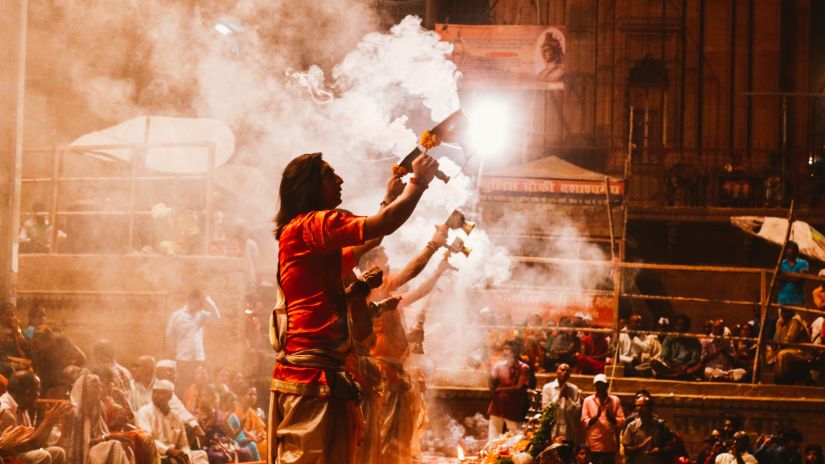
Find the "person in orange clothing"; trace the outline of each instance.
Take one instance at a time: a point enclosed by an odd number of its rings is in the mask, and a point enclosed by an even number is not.
[[[382,311],[374,323],[375,342],[369,355],[378,365],[381,373],[383,396],[377,409],[377,415],[367,419],[374,423],[380,434],[378,446],[379,463],[411,462],[412,442],[420,410],[418,402],[419,395],[414,391],[409,376],[403,367],[409,353],[409,345],[402,315],[400,309],[413,303],[432,291],[441,275],[450,267],[446,255],[435,272],[416,289],[401,295],[397,310]],[[382,248],[376,248],[364,254],[358,266],[363,269],[374,266],[384,271],[385,278],[381,286],[370,294],[369,299],[373,301],[390,297],[402,286],[420,274],[436,251],[447,243],[447,225],[438,225],[435,233],[424,249],[399,272],[391,275],[387,257]],[[365,448],[374,447],[376,443],[364,443]],[[373,424],[367,424],[371,429]]]
[[[268,461],[283,464],[354,463],[354,445],[358,430],[358,388],[344,371],[344,361],[351,347],[349,319],[353,319],[353,327],[364,318],[363,305],[350,305],[360,310],[348,314],[347,299],[343,283],[343,249],[391,234],[409,218],[438,168],[437,162],[424,153],[413,161],[413,177],[398,198],[375,215],[364,217],[334,209],[341,203],[341,179],[318,152],[295,157],[284,169],[279,190],[280,208],[275,219],[275,237],[279,241],[277,275],[283,299],[276,307],[271,330],[273,345],[278,348],[271,387]],[[366,281],[357,280],[349,287],[351,298],[366,298],[371,286]]]

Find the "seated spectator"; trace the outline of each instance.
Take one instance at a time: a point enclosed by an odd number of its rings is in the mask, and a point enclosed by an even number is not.
[[[715,464],[757,464],[757,459],[749,452],[750,448],[748,435],[742,431],[737,431],[733,437],[733,444],[728,450],[717,455],[715,459]]]
[[[191,430],[195,437],[201,437],[206,436],[192,412],[188,410],[174,392],[169,402],[170,407]],[[161,360],[156,363],[155,372],[156,380],[166,380],[173,383],[176,379],[176,362],[172,360]]]
[[[113,384],[116,388],[125,393],[130,392],[132,383],[132,376],[128,369],[117,362],[115,358],[115,352],[113,344],[106,338],[97,340],[93,345],[91,351],[92,362],[93,366],[100,368],[108,369],[112,372]]]
[[[46,325],[46,312],[45,308],[39,305],[35,305],[30,308],[27,315],[28,321],[28,325],[22,332],[25,338],[30,342],[31,342],[35,332]]]
[[[807,343],[811,339],[806,323],[795,311],[781,307],[779,319],[776,324],[776,333],[775,340],[776,344],[768,355],[766,361],[768,365],[773,365],[777,383],[786,384],[793,384],[807,376],[807,367],[812,358],[811,354],[806,350],[798,348],[780,345],[784,343]]]
[[[32,366],[43,384],[41,386],[45,397],[53,398],[58,397],[64,398],[67,391],[66,379],[63,377],[64,371],[68,366],[84,366],[86,362],[86,355],[65,336],[50,328],[34,332],[31,344],[31,354]],[[72,384],[68,384],[69,389]]]
[[[809,444],[805,449],[804,460],[805,458],[804,464],[825,464],[825,458],[823,458],[823,451],[822,447],[818,444]]]
[[[753,319],[747,323],[750,328],[750,338],[758,338],[760,329],[761,308],[758,306],[753,307]],[[771,314],[772,310],[767,312],[765,320],[765,332],[764,334],[765,340],[771,340],[775,337],[776,322],[777,318]]]
[[[706,380],[716,381],[723,380],[728,380],[737,382],[742,380],[747,373],[745,369],[736,367],[734,346],[730,339],[724,335],[725,324],[723,320],[720,319],[712,321],[711,337],[703,339],[701,342],[702,349],[701,362],[704,367],[704,376]]]
[[[0,356],[7,358],[9,357],[16,358],[28,358],[28,343],[20,329],[15,305],[12,303],[5,303],[0,310]]]
[[[209,378],[208,377],[208,373],[205,366],[200,365],[195,368],[193,382],[186,390],[183,397],[183,402],[187,410],[194,411],[198,408],[198,400],[200,392],[204,390],[208,385]]]
[[[619,334],[618,346],[618,353],[619,361],[624,365],[626,375],[632,376],[637,375],[644,376],[649,374],[651,370],[651,362],[659,358],[661,354],[661,344],[656,335],[640,335],[635,332],[641,329],[642,316],[633,314],[630,318],[627,329],[623,331]]]
[[[216,369],[214,377],[214,382],[210,385],[215,387],[219,395],[230,391],[229,385],[230,383],[231,373],[229,369],[225,367],[220,367]]]
[[[736,359],[735,363],[738,367],[743,368],[748,372],[751,371],[754,361],[757,343],[755,340],[738,340],[734,342],[735,359]],[[738,337],[749,338],[751,337],[750,326],[747,324],[741,324],[737,332]]]
[[[543,327],[542,319],[540,314],[534,313],[527,318],[523,332],[523,337],[521,353],[522,360],[536,371],[542,368],[542,363],[545,353],[544,348],[546,345],[547,337]]]
[[[252,461],[257,461],[261,459],[255,440],[251,437],[246,435],[239,416],[234,413],[238,405],[237,396],[233,393],[228,393],[221,396],[220,401],[220,406],[222,417],[229,427],[231,432],[230,437],[233,438],[236,446],[247,450]]]
[[[129,403],[133,412],[137,412],[142,407],[151,402],[152,386],[155,380],[154,372],[155,370],[155,359],[150,356],[142,356],[137,359],[134,369],[134,374],[130,389]]]
[[[634,464],[647,463],[654,464],[671,462],[672,460],[665,457],[669,455],[673,439],[672,434],[662,419],[653,415],[651,398],[640,395],[635,400],[635,410],[636,418],[625,427],[621,437],[621,441],[624,447],[626,464]]]
[[[224,414],[220,411],[220,396],[214,387],[209,386],[201,393],[197,413],[199,421],[205,433],[204,447],[207,452],[209,464],[225,464],[236,461],[245,462],[251,460],[251,455],[248,449],[238,447],[233,438],[233,432]]]
[[[52,242],[52,227],[49,222],[49,211],[44,202],[35,202],[32,206],[32,215],[21,224],[20,231],[18,236],[20,253],[49,253]],[[57,245],[68,236],[63,231],[57,230]]]
[[[661,359],[652,361],[654,375],[663,378],[679,378],[688,379],[695,378],[702,368],[700,361],[701,351],[701,345],[698,339],[692,337],[672,336],[667,336],[663,343]],[[689,333],[691,321],[687,315],[680,315],[675,318],[674,331],[680,333]]]
[[[607,359],[610,354],[610,349],[606,333],[585,333],[581,339],[581,352],[577,355],[575,372],[587,375],[595,375],[604,372],[604,368]]]
[[[246,391],[249,386],[249,384],[242,371],[236,371],[232,373],[231,380],[230,388],[231,392],[237,395],[243,395]]]
[[[34,410],[36,402],[40,396],[40,382],[36,375],[30,371],[17,371],[9,380],[8,391],[0,397],[0,430],[6,430],[12,427],[20,426],[29,427],[34,426],[28,412]],[[14,449],[15,458],[25,463],[38,464],[59,464],[65,462],[65,452],[62,448],[55,446],[46,446],[54,427],[64,417],[72,413],[72,406],[67,402],[60,402],[46,408],[43,418],[34,429],[33,439]]]
[[[544,355],[543,367],[548,371],[555,371],[556,367],[561,363],[565,363],[574,366],[576,361],[576,355],[580,350],[581,343],[575,332],[568,330],[559,330],[554,333],[552,337],[548,337],[548,345]],[[572,328],[573,326],[569,318],[563,316],[558,324],[562,328]]]
[[[84,374],[77,379],[71,391],[71,403],[74,409],[73,414],[65,423],[63,441],[66,445],[67,457],[70,462],[93,464],[121,463],[138,464],[153,464],[157,452],[154,442],[148,434],[142,431],[120,432],[110,433],[104,418],[102,407],[102,385],[99,378],[92,374]]]
[[[256,444],[259,453],[266,453],[268,449],[267,440],[267,432],[266,419],[262,410],[257,407],[258,401],[257,389],[254,387],[250,387],[240,401],[235,413],[240,420],[242,428],[246,436],[250,437]]]
[[[8,382],[12,375],[14,374],[15,370],[10,364],[6,363],[0,363],[0,395],[6,393],[8,386]]]
[[[108,428],[113,431],[123,431],[131,428],[130,425],[134,423],[134,415],[129,403],[126,393],[114,385],[114,376],[111,370],[104,367],[96,369],[93,373],[98,377],[101,387],[101,407],[103,412],[103,416]]]
[[[171,408],[169,403],[174,393],[174,384],[167,380],[156,380],[153,387],[152,403],[143,406],[136,415],[136,425],[147,432],[154,438],[159,458],[166,457],[171,463],[180,464],[208,464],[208,459],[205,451],[199,450],[191,450],[185,432],[185,427],[183,421]]]
[[[804,439],[802,433],[795,429],[784,429],[777,437],[768,437],[760,436],[755,444],[756,448],[754,455],[757,460],[760,464],[802,464],[802,458],[798,451],[799,447]]]

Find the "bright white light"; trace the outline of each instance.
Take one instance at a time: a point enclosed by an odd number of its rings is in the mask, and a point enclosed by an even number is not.
[[[219,22],[215,24],[214,29],[219,33],[223,35],[228,36],[232,34],[233,33],[233,29],[223,23]]]
[[[500,102],[494,101],[489,101],[480,103],[468,113],[469,123],[469,135],[473,146],[477,152],[483,155],[491,154],[503,148],[507,140],[506,139],[510,131],[509,123],[510,119],[507,106]]]

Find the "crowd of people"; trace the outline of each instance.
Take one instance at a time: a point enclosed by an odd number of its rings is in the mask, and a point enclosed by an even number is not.
[[[431,292],[442,275],[450,270],[448,250],[434,272],[412,290],[405,285],[421,273],[438,250],[447,245],[447,225],[437,226],[435,234],[418,255],[395,272],[379,243],[406,222],[437,172],[437,163],[424,153],[412,163],[413,178],[405,185],[398,174],[392,175],[377,213],[360,217],[340,209],[342,180],[318,152],[297,157],[285,168],[280,185],[280,209],[275,219],[278,252],[276,304],[268,331],[276,360],[265,388],[270,392],[268,413],[263,412],[256,382],[242,372],[207,369],[202,333],[208,321],[221,318],[220,310],[202,290],[192,290],[185,305],[170,316],[166,329],[166,360],[141,355],[129,369],[118,363],[113,343],[101,338],[86,354],[58,331],[49,328],[43,308],[31,308],[28,327],[20,327],[15,306],[6,304],[0,313],[0,385],[0,457],[25,462],[218,464],[267,460],[284,463],[411,463],[420,453],[415,444],[427,424],[423,377],[406,363],[421,334],[406,331],[401,310]],[[553,436],[577,449],[576,461],[611,464],[620,448],[631,463],[687,458],[679,439],[653,411],[653,398],[645,390],[636,395],[634,413],[626,418],[619,398],[610,394],[605,368],[612,363],[623,367],[626,375],[664,378],[741,381],[749,375],[756,350],[753,339],[762,331],[775,342],[766,362],[775,366],[778,381],[793,382],[817,365],[810,352],[783,344],[801,342],[822,343],[822,317],[809,326],[792,308],[782,307],[777,318],[768,317],[730,328],[721,318],[707,321],[703,334],[692,333],[690,317],[659,318],[654,329],[665,336],[643,332],[643,318],[635,314],[623,321],[616,341],[607,330],[597,331],[585,313],[559,320],[556,326],[533,314],[517,338],[503,345],[501,359],[491,365],[489,438],[518,427],[530,406],[525,390],[537,388],[535,372],[541,370],[557,373],[557,379],[542,388],[542,403],[560,406]],[[704,455],[702,464],[748,461],[748,435],[734,429]],[[758,438],[753,456],[770,464],[779,464],[803,440],[791,429],[774,438]],[[583,399],[580,389],[568,381],[572,372],[594,375],[595,394]],[[799,280],[789,279],[779,288],[779,304],[798,305]],[[788,272],[808,271],[791,247],[782,269]],[[817,305],[825,306],[823,295],[821,286],[814,292]],[[250,330],[261,332],[264,325],[259,319]]]
[[[590,316],[580,312],[571,317],[563,316],[557,321],[547,320],[540,314],[529,315],[522,326],[515,326],[506,314],[501,321],[491,312],[487,311],[479,321],[481,325],[490,327],[511,325],[517,330],[490,329],[488,347],[500,346],[503,340],[512,338],[522,359],[532,372],[552,372],[562,363],[570,366],[575,373],[593,375],[605,372],[605,368],[614,364],[622,369],[624,376],[687,380],[728,381],[733,382],[748,381],[752,375],[762,321],[760,307],[755,307],[752,320],[738,324],[728,324],[720,318],[706,320],[700,331],[693,331],[691,317],[681,313],[672,319],[661,317],[652,324],[646,324],[641,314],[633,314],[619,321],[619,335],[616,340],[609,329],[595,327]],[[776,300],[781,309],[769,309],[764,320],[764,338],[768,342],[763,360],[779,384],[820,384],[825,378],[825,351],[812,347],[799,347],[791,344],[822,345],[824,316],[820,315],[807,319],[794,308],[805,305],[803,282],[798,278],[784,278],[778,287]],[[798,247],[791,241],[781,268],[787,272],[806,272],[809,266],[798,254]],[[816,309],[825,311],[825,291],[821,284],[812,291],[812,300]],[[819,275],[825,276],[825,269]]]
[[[723,413],[719,428],[713,430],[695,456],[690,456],[680,435],[672,430],[664,419],[654,413],[654,397],[645,389],[635,392],[632,411],[626,415],[620,399],[610,393],[610,382],[605,374],[597,374],[592,378],[594,394],[585,397],[581,388],[570,381],[571,367],[565,363],[560,363],[555,370],[555,379],[540,388],[541,407],[556,406],[556,412],[551,434],[554,451],[552,460],[543,461],[539,455],[538,462],[577,464],[611,464],[622,458],[626,464],[686,464],[692,462],[699,464],[823,464],[823,453],[820,444],[811,443],[804,450],[804,456],[799,452],[804,440],[803,434],[794,428],[783,428],[775,435],[750,433],[743,429],[744,417]],[[504,359],[496,363],[491,374],[491,386],[493,397],[490,404],[489,440],[494,443],[505,430],[517,434],[521,428],[530,386],[529,369],[512,349],[514,343],[508,343],[503,347]]]
[[[37,306],[28,311],[29,326],[20,327],[14,304],[6,303],[0,312],[0,354],[4,360],[0,366],[0,458],[5,462],[41,463],[124,464],[184,463],[217,464],[266,460],[266,417],[260,406],[257,389],[246,375],[223,368],[207,369],[203,344],[203,330],[207,320],[221,316],[214,302],[202,291],[193,289],[185,306],[171,315],[166,333],[168,359],[157,359],[148,355],[138,356],[128,369],[117,361],[114,344],[105,338],[96,341],[86,354],[62,333],[49,325],[44,308]]]

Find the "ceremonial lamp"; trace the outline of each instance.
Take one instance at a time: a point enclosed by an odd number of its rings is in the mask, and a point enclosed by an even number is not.
[[[467,221],[463,213],[456,209],[450,215],[445,223],[450,229],[454,230],[458,229],[462,229],[465,233],[465,234],[469,235],[475,227],[475,223]]]
[[[469,125],[469,121],[460,108],[453,113],[432,129],[423,133],[420,139],[420,143],[425,148],[424,153],[437,146],[443,141],[451,142],[455,141],[457,142],[467,133]],[[393,166],[392,170],[393,174],[402,176],[412,172],[412,163],[423,151],[417,146],[397,165]],[[451,179],[439,169],[434,176],[446,183]]]
[[[452,253],[462,253],[465,257],[469,257],[470,253],[471,253],[472,249],[464,246],[464,242],[460,237],[456,237],[453,242],[447,249]]]

